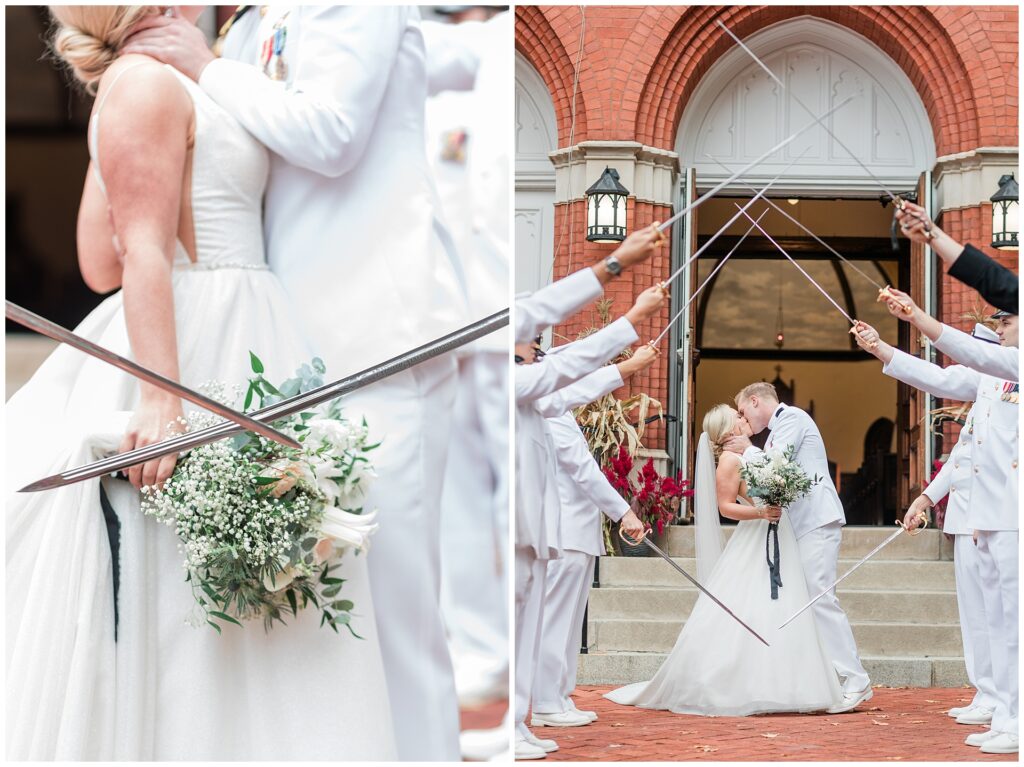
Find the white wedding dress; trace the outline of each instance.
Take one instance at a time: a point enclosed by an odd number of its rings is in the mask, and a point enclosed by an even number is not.
[[[136,379],[66,346],[55,351],[7,406],[6,723],[8,760],[391,760],[395,754],[389,705],[364,556],[347,553],[342,558],[343,595],[357,605],[353,626],[363,639],[321,628],[315,608],[266,633],[261,621],[215,630],[186,624],[194,605],[174,530],[140,514],[138,493],[125,480],[102,480],[121,529],[116,637],[112,560],[97,479],[35,494],[14,492],[31,481],[115,453],[139,394]],[[268,170],[268,152],[187,78],[177,75],[195,104],[195,133],[191,190],[197,259],[193,264],[179,242],[172,276],[181,382],[194,389],[210,380],[244,384],[250,374],[250,349],[263,360],[269,381],[283,380],[312,355],[294,327],[287,297],[265,265],[260,207]],[[109,297],[78,326],[76,333],[130,358],[121,292]],[[94,157],[102,101],[90,126],[90,149]]]
[[[672,650],[652,680],[624,686],[604,696],[619,704],[705,716],[744,716],[763,713],[823,711],[843,701],[840,683],[822,642],[810,609],[780,631],[777,627],[809,600],[797,543],[791,524],[785,512],[778,526],[782,584],[777,601],[771,599],[766,550],[767,520],[740,521],[724,548],[708,574],[700,573],[704,586],[770,643],[767,648],[707,597],[700,595]],[[711,469],[701,477],[701,449],[698,453],[697,483],[709,483],[713,495],[713,460],[707,447]],[[714,520],[697,518],[696,525],[712,525],[712,535],[719,535],[717,504],[712,502]],[[697,530],[698,544],[707,531]]]

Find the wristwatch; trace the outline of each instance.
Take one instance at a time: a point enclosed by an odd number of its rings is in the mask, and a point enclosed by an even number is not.
[[[613,254],[607,257],[604,261],[605,268],[612,276],[617,277],[621,275],[622,271],[622,266],[618,258]]]

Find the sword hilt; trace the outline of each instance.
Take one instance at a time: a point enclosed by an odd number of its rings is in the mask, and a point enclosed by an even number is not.
[[[912,537],[917,535],[925,529],[928,525],[928,516],[923,512],[918,512],[916,518],[921,519],[922,523],[920,527],[912,528],[908,528],[902,520],[897,520],[896,525],[902,528],[906,533]]]
[[[624,530],[622,527],[619,527],[618,534],[623,541],[632,546],[636,546],[642,543],[647,536],[654,529],[649,526],[644,529],[643,535],[636,539],[631,538]]]

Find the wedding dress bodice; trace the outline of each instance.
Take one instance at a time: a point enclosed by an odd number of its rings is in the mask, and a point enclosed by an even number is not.
[[[192,262],[184,245],[177,240],[174,261],[174,269],[266,268],[262,219],[262,202],[269,169],[268,151],[231,116],[187,77],[168,66],[188,93],[194,105],[194,140],[191,159],[191,188],[188,197],[191,202],[196,254],[196,263]],[[113,79],[93,113],[89,128],[89,149],[100,188],[106,195],[106,188],[100,173],[99,133],[104,102],[122,75],[138,66],[164,66],[159,64],[139,63],[121,70]]]

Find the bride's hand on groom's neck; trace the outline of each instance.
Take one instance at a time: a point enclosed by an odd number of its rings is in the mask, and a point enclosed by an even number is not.
[[[725,440],[722,446],[722,450],[742,455],[752,444],[748,437],[741,435],[735,435]]]

